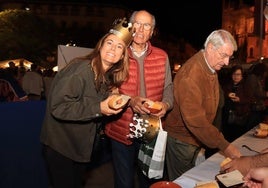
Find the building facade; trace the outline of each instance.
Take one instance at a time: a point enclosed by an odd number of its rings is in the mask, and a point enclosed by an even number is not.
[[[133,10],[128,9],[127,7],[115,5],[107,3],[89,3],[69,2],[69,3],[58,1],[18,1],[14,1],[0,2],[0,11],[8,9],[21,9],[30,10],[39,16],[51,20],[64,30],[67,28],[79,26],[79,27],[90,26],[95,31],[99,31],[103,32],[108,30],[111,24],[116,18],[129,17]],[[268,37],[266,37],[268,32],[268,23],[263,16],[263,26],[259,26],[263,33],[256,33],[256,2],[262,2],[266,0],[222,0],[222,28],[231,32],[235,38],[238,44],[238,51],[236,55],[237,59],[242,63],[249,63],[255,61],[257,61],[262,58],[268,58]],[[190,46],[186,48],[188,44],[181,42],[181,39],[172,39],[170,42],[165,39],[164,49],[169,52],[172,67],[183,63],[192,55],[197,51]],[[154,41],[157,45],[161,47],[161,41]],[[263,38],[259,36],[263,34]],[[182,46],[186,46],[183,49]]]
[[[48,1],[32,1],[16,1],[0,2],[0,11],[11,9],[20,9],[29,10],[41,17],[48,19],[53,20],[58,26],[68,28],[73,26],[77,26],[81,27],[89,25],[95,30],[103,31],[109,29],[111,24],[115,19],[125,17],[129,15],[129,11],[126,7],[114,6],[111,4],[84,3],[74,2]]]
[[[266,1],[262,8],[262,12],[258,7],[257,3],[263,3],[264,0],[250,0],[252,1],[246,0],[223,0],[222,21],[222,28],[227,30],[231,32],[235,38],[238,44],[238,50],[237,54],[239,59],[243,63],[248,63],[258,61],[261,59],[268,57],[268,39],[267,35],[268,29],[268,23],[264,16],[263,11],[265,7]]]

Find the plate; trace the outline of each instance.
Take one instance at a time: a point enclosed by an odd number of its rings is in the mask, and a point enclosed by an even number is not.
[[[216,176],[217,180],[221,182],[225,187],[231,187],[237,185],[242,184],[244,183],[243,179],[243,175],[237,170],[234,170],[234,171],[227,173],[221,174]]]

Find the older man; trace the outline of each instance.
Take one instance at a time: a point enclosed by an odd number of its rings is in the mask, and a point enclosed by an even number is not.
[[[236,157],[240,157],[240,151],[226,140],[221,132],[212,124],[216,114],[219,102],[220,90],[217,73],[223,66],[228,65],[230,57],[232,56],[234,51],[237,50],[237,45],[234,39],[230,33],[224,30],[215,30],[207,38],[204,45],[204,48],[191,57],[178,71],[174,79],[174,103],[173,108],[167,117],[165,129],[168,133],[168,138],[166,154],[168,175],[170,180],[174,180],[186,171],[195,166],[196,158],[202,147],[217,148],[222,151],[225,155],[233,158]]]

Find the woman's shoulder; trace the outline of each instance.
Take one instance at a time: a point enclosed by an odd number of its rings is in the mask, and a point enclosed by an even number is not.
[[[61,70],[57,73],[63,75],[70,74],[74,75],[76,74],[80,74],[84,71],[90,70],[90,62],[89,60],[77,59],[73,59],[72,61]]]

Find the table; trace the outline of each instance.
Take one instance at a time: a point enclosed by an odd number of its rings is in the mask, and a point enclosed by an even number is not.
[[[46,101],[27,101],[23,102],[6,102],[0,103],[0,143],[0,188],[48,188],[48,181],[47,174],[41,151],[40,132],[45,112]]]
[[[213,155],[199,165],[191,169],[186,172],[181,176],[174,180],[175,183],[178,184],[184,188],[193,188],[196,184],[197,182],[204,181],[210,181],[215,180],[215,176],[219,173],[220,168],[220,164],[225,157],[221,154],[218,152]],[[241,146],[245,144],[255,150],[260,151],[268,146],[268,138],[257,138],[253,136],[254,130],[257,128],[255,127],[234,141],[233,144],[239,148],[243,156],[244,155],[255,155],[256,153],[249,150]]]

